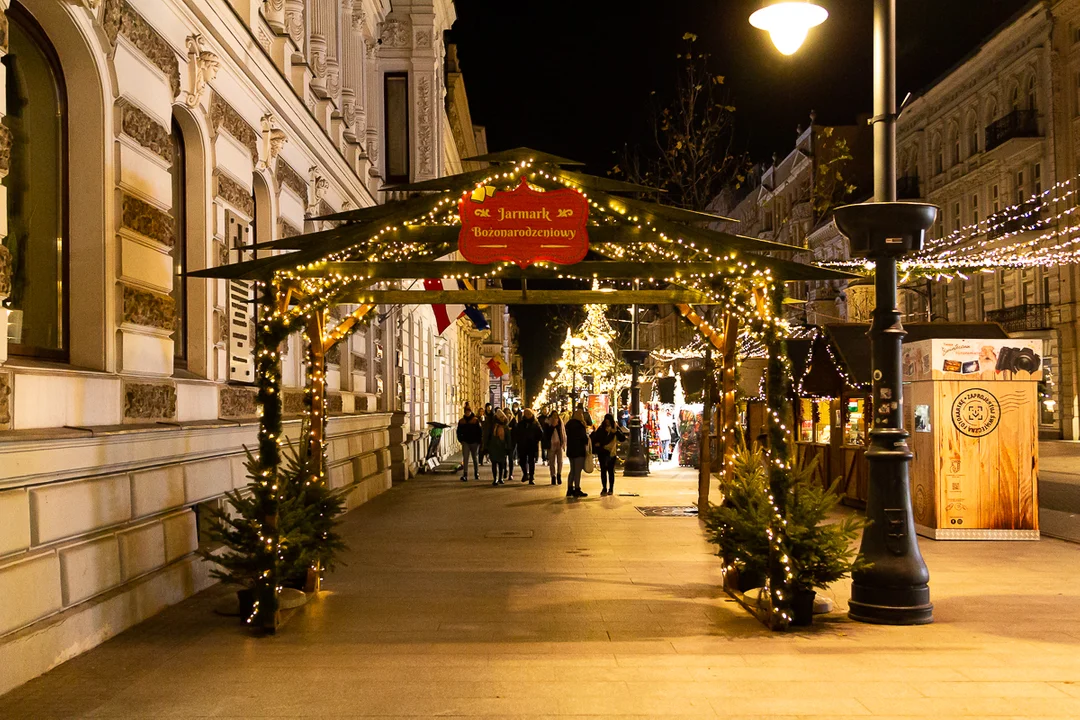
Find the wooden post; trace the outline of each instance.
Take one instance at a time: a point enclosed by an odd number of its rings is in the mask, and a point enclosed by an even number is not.
[[[736,369],[737,359],[736,354],[739,325],[737,316],[733,313],[727,313],[723,320],[724,326],[723,333],[724,343],[722,365],[721,390],[722,414],[723,472],[727,473],[733,466],[737,447],[736,426],[737,421],[736,388]]]
[[[703,391],[703,414],[699,444],[699,464],[698,501],[699,515],[705,512],[708,507],[712,470],[712,448],[713,408],[712,397],[714,384],[712,354],[712,344],[705,344],[705,368],[706,372]]]
[[[326,421],[325,334],[326,310],[320,309],[312,314],[307,323],[309,376],[309,423],[307,448],[308,470],[314,479],[320,480],[324,475],[323,458],[323,449]]]

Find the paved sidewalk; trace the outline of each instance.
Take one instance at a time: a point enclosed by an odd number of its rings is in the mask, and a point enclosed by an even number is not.
[[[1044,440],[1039,442],[1039,495],[1040,527],[1043,533],[1080,543],[1080,442],[1059,440],[1049,441]]]
[[[1025,543],[921,543],[931,571],[937,623],[922,628],[893,628],[849,623],[841,613],[805,631],[772,635],[721,594],[718,564],[695,519],[642,516],[634,506],[692,505],[695,477],[688,471],[666,471],[647,480],[620,479],[619,491],[639,492],[641,497],[598,498],[595,474],[587,484],[589,499],[568,502],[551,485],[493,487],[442,476],[410,480],[347,516],[348,563],[329,578],[325,595],[299,612],[275,638],[252,639],[232,620],[211,613],[223,590],[210,589],[0,699],[1,718],[116,717],[454,717],[667,716],[747,718],[846,717],[1080,718],[1080,546],[1053,540]]]

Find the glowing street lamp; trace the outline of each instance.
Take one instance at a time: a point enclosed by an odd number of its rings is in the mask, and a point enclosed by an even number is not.
[[[782,0],[778,2],[772,2],[754,13],[749,18],[750,24],[756,28],[767,31],[777,49],[784,55],[792,55],[802,46],[810,29],[823,23],[828,17],[828,12],[822,7],[808,0]]]

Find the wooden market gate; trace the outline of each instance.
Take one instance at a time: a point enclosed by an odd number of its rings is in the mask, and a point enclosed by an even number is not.
[[[272,631],[277,625],[277,561],[282,541],[278,531],[282,437],[281,342],[300,331],[307,342],[306,442],[313,482],[325,483],[326,353],[371,318],[373,309],[390,304],[672,304],[706,339],[707,382],[719,375],[721,443],[725,457],[734,452],[736,336],[745,327],[765,338],[771,356],[770,397],[783,397],[782,301],[784,281],[843,279],[854,275],[770,256],[774,253],[791,254],[791,246],[709,229],[706,225],[731,219],[643,200],[662,190],[585,174],[575,168],[581,163],[523,148],[468,159],[490,165],[482,170],[384,189],[413,197],[313,219],[341,223],[335,228],[241,248],[255,259],[189,273],[188,277],[253,282],[256,296],[255,378],[260,415],[257,473],[249,487],[258,508],[258,535],[264,541],[254,560],[262,570],[254,586],[256,601],[249,624]],[[517,187],[541,192],[576,191],[587,203],[587,257],[569,265],[540,260],[524,266],[507,261],[483,263],[438,260],[458,253],[462,228],[461,211],[470,195],[484,199]],[[633,289],[575,290],[529,290],[531,279],[630,282]],[[413,291],[390,287],[402,280],[443,278],[463,281],[468,290]],[[704,442],[700,494],[706,498],[713,461]],[[485,287],[491,279],[521,280],[520,291]],[[346,316],[330,328],[328,308],[346,305]],[[718,319],[715,326],[694,307],[711,306]],[[779,446],[785,438],[778,428],[771,439]]]

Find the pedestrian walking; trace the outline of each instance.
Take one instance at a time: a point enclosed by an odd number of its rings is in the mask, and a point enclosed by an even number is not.
[[[468,469],[469,457],[473,459],[474,478],[479,480],[479,454],[482,438],[482,427],[480,421],[473,412],[470,403],[465,403],[463,415],[459,420],[456,430],[456,435],[462,449],[462,475],[460,479],[464,482],[468,480]]]
[[[517,403],[514,403],[513,409],[509,408],[502,410],[506,419],[507,427],[513,438],[513,432],[517,425],[518,419]],[[508,472],[507,479],[512,481],[514,468],[517,458],[517,447],[515,443],[511,441],[508,450]]]
[[[546,431],[549,412],[548,406],[543,406],[537,416],[537,421],[543,431],[540,446],[540,459],[541,463],[546,465],[548,461],[548,454],[550,447],[550,440]]]
[[[589,440],[582,409],[578,408],[573,413],[570,420],[565,425],[566,442],[566,451],[569,467],[567,486],[567,497],[584,497],[588,495],[580,489],[581,474],[584,468]]]
[[[491,403],[486,403],[483,410],[483,415],[481,420],[482,428],[482,437],[480,455],[481,464],[483,464],[484,460],[488,455],[487,445],[493,428],[495,423],[494,411]]]
[[[665,418],[660,418],[657,424],[657,431],[660,448],[660,458],[662,462],[666,462],[670,459],[669,454],[669,449],[671,437],[670,432],[670,425]]]
[[[668,419],[669,419],[671,428],[670,433],[671,437],[670,444],[670,457],[674,458],[676,453],[677,447],[681,440],[681,435],[678,422],[675,416],[670,413]]]
[[[548,464],[552,485],[562,484],[562,459],[567,443],[565,426],[559,413],[553,412],[548,417],[543,427],[545,440],[549,448],[548,453]]]
[[[613,414],[607,413],[600,425],[592,434],[590,438],[593,446],[594,454],[599,465],[602,485],[601,496],[612,495],[614,490],[615,470],[618,443],[626,438],[626,432],[616,423]]]
[[[508,474],[507,464],[510,450],[513,445],[506,415],[500,410],[496,410],[493,414],[493,424],[491,436],[488,442],[489,455],[491,460],[493,480],[492,486],[504,485]]]
[[[531,409],[524,409],[513,431],[515,445],[518,461],[522,474],[521,483],[534,484],[534,476],[539,447],[543,437],[543,429],[537,421]]]

